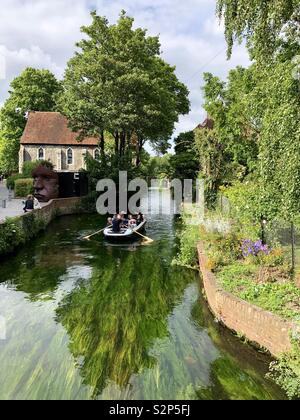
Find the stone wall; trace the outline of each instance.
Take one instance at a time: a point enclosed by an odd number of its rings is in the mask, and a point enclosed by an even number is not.
[[[200,268],[202,274],[205,291],[210,308],[217,319],[230,329],[244,336],[250,341],[268,350],[272,355],[277,356],[283,353],[291,350],[291,333],[299,328],[294,323],[287,321],[272,313],[264,310],[238,298],[227,292],[221,287],[213,273],[207,269],[207,259],[204,252],[204,246],[200,242],[198,249]]]
[[[70,215],[78,213],[78,206],[81,202],[81,198],[77,197],[72,198],[67,198],[51,200],[50,202],[41,209],[36,210],[32,213],[39,217],[43,218],[47,226],[55,217],[59,216]],[[25,216],[20,216],[23,217]]]
[[[64,171],[77,172],[85,168],[85,157],[87,153],[94,157],[95,151],[98,148],[91,146],[74,146],[70,147],[73,152],[73,164],[68,166],[67,159],[67,152],[69,148],[68,146],[55,146],[47,145],[43,146],[44,152],[44,160],[49,160],[54,166],[54,171]],[[21,173],[22,171],[23,163],[26,161],[35,161],[39,159],[38,151],[41,146],[37,145],[21,145],[19,156],[19,169]]]

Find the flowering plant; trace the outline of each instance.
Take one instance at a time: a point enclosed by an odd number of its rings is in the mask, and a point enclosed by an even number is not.
[[[244,240],[242,244],[242,253],[245,259],[246,258],[252,256],[257,256],[261,253],[267,255],[269,255],[271,251],[270,250],[268,246],[264,244],[261,240],[259,240],[255,242],[251,240]]]

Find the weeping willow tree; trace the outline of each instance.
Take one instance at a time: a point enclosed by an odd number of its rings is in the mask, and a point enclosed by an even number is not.
[[[295,31],[299,31],[300,15],[300,4],[298,0],[217,0],[217,12],[220,18],[225,20],[225,35],[228,46],[228,56],[231,57],[234,41],[242,41],[245,37],[255,58],[272,55],[281,41],[280,36],[285,32],[288,36],[295,35]]]
[[[300,117],[300,101],[299,62],[297,58],[300,54],[300,0],[217,0],[217,12],[220,18],[224,19],[226,40],[228,45],[228,56],[231,56],[234,42],[246,40],[249,52],[254,62],[248,70],[236,70],[229,75],[229,82],[225,85],[218,81],[217,86],[212,92],[205,88],[206,98],[206,108],[215,120],[215,126],[222,141],[229,139],[226,148],[240,150],[245,132],[251,141],[244,144],[248,147],[252,143],[255,152],[246,165],[256,173],[257,192],[260,196],[262,217],[269,219],[283,218],[290,221],[300,212],[300,158],[300,135],[299,131]],[[211,80],[207,85],[212,85]],[[228,108],[228,98],[230,103]]]

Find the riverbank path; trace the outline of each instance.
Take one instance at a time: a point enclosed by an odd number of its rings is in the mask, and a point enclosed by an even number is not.
[[[23,214],[23,209],[24,205],[22,199],[15,199],[13,195],[13,192],[7,189],[5,181],[1,181],[3,182],[0,182],[0,223],[4,221],[5,221],[6,218],[19,216]]]

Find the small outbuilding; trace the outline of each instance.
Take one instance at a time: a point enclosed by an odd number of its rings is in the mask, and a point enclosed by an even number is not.
[[[85,168],[85,158],[88,153],[96,159],[100,159],[99,139],[91,137],[86,138],[82,141],[78,142],[79,133],[73,132],[68,126],[68,119],[58,112],[29,112],[26,126],[21,141],[19,157],[19,168],[21,173],[24,162],[29,161],[44,160],[48,160],[53,164],[55,172],[63,172],[76,173]]]

